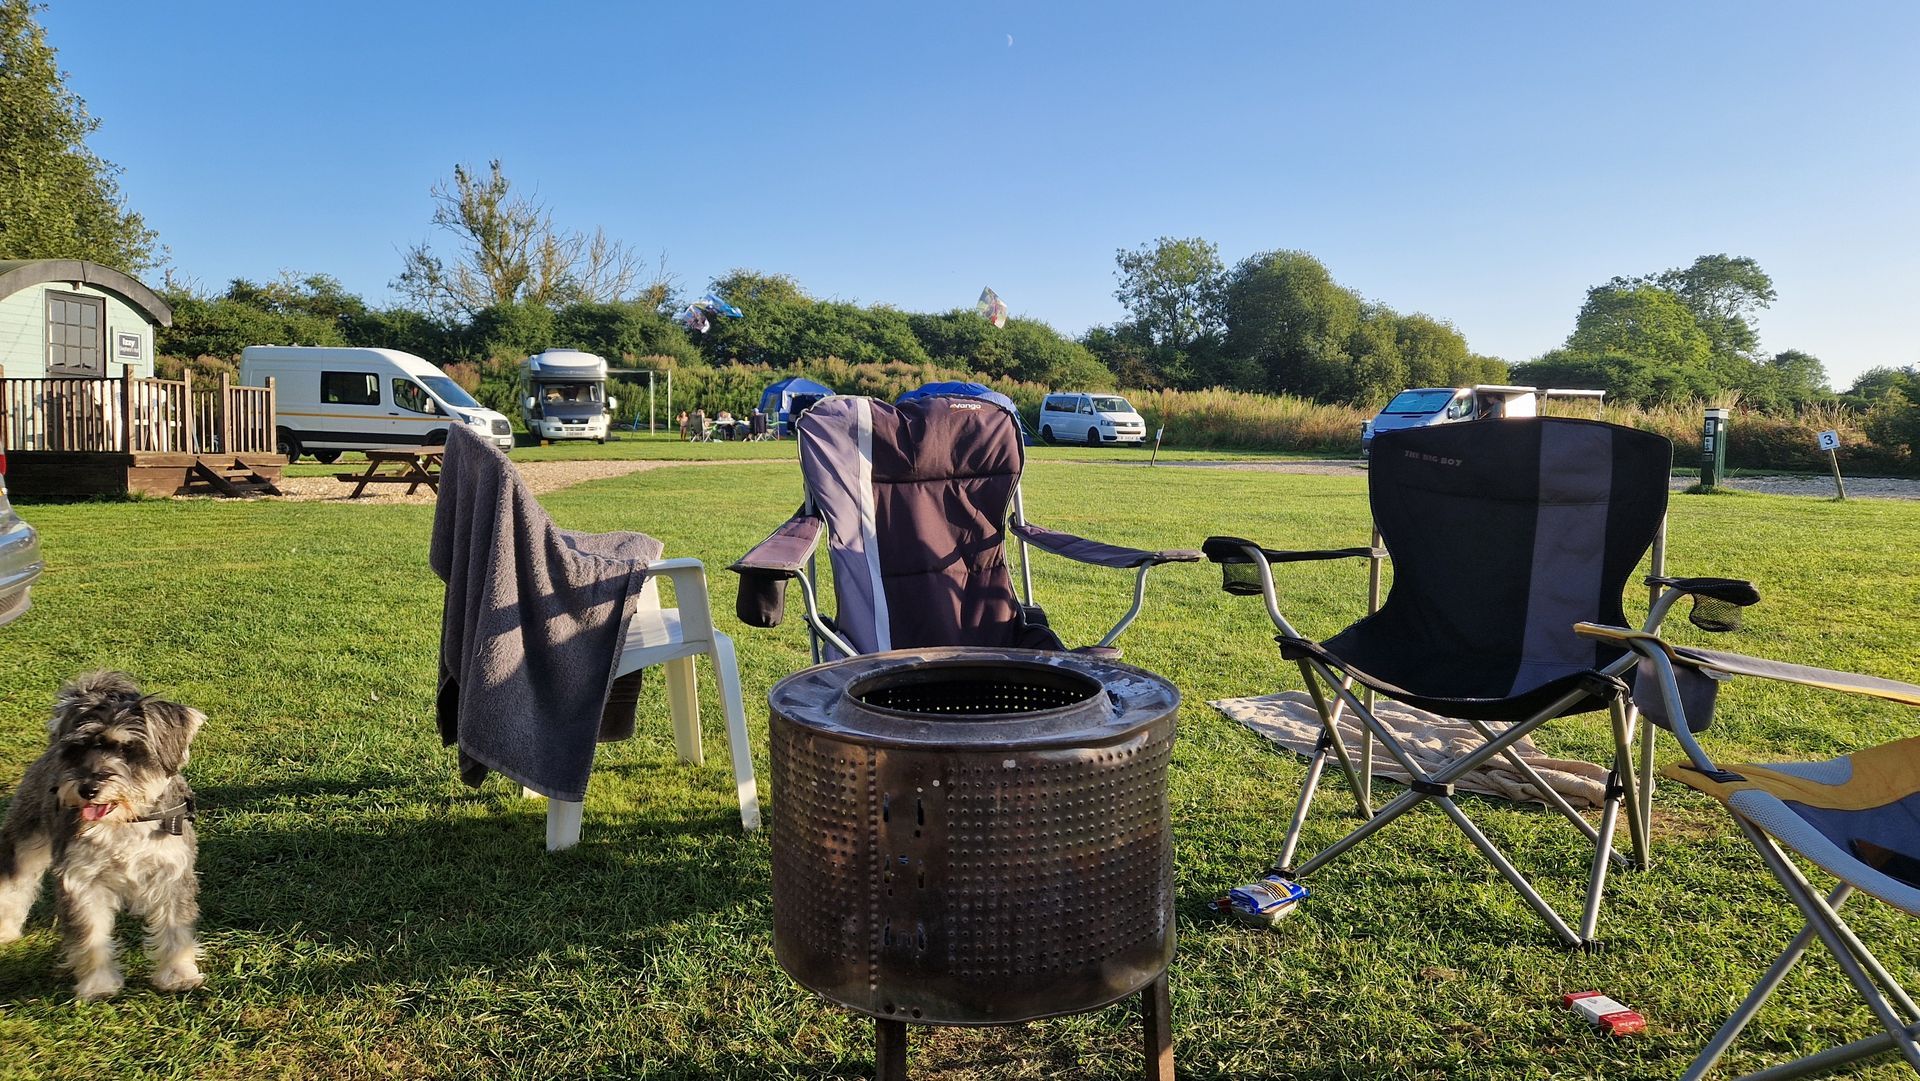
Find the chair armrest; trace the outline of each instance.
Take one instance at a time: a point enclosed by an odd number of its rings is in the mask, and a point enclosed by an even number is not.
[[[1148,567],[1174,562],[1197,562],[1203,557],[1200,552],[1192,550],[1172,550],[1150,551],[1111,545],[1044,528],[1030,523],[1015,523],[1009,528],[1017,537],[1044,550],[1085,564],[1121,569]]]
[[[802,512],[791,517],[752,549],[727,568],[737,573],[782,581],[798,576],[817,547],[824,522],[820,517]]]
[[[1787,663],[1720,651],[1675,646],[1652,633],[1578,622],[1573,629],[1579,635],[1631,648],[1634,642],[1643,642],[1664,653],[1672,665],[1727,676],[1747,676],[1874,697],[1920,707],[1920,686],[1876,677]]]
[[[1203,542],[1202,552],[1208,560],[1217,564],[1242,564],[1252,562],[1254,557],[1249,550],[1257,551],[1267,563],[1299,562],[1345,558],[1386,558],[1388,554],[1384,548],[1363,546],[1326,550],[1287,551],[1267,549],[1249,540],[1224,536],[1211,536]]]
[[[710,599],[708,593],[704,564],[700,559],[689,557],[677,557],[652,561],[647,566],[647,574],[664,577],[674,585],[674,605],[680,612],[682,631],[689,640],[710,638],[712,633]]]

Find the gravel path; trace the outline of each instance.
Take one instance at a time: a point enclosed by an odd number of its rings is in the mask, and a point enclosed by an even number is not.
[[[736,459],[709,461],[614,460],[563,461],[539,461],[516,463],[517,469],[535,494],[542,494],[588,481],[669,467],[750,464],[785,461],[781,459]],[[359,500],[348,499],[355,485],[328,476],[283,477],[279,485],[288,501],[348,502],[366,504],[431,504],[436,495],[425,487],[408,496],[404,485],[370,485]],[[341,471],[359,471],[365,464],[341,463]]]
[[[661,468],[787,462],[791,459],[742,459],[711,461],[613,460],[591,461],[546,461],[518,463],[518,469],[536,495],[589,481]],[[326,476],[282,478],[281,486],[288,501],[431,504],[435,495],[424,489],[409,497],[401,485],[370,486],[360,500],[348,500],[353,485]],[[1323,459],[1276,462],[1218,461],[1160,462],[1155,468],[1182,468],[1315,475],[1365,476],[1366,462],[1361,459]],[[1738,490],[1777,494],[1832,498],[1834,490],[1831,478],[1812,476],[1760,475],[1731,478],[1726,485]],[[1883,498],[1920,500],[1920,480],[1903,478],[1860,478],[1846,480],[1849,498]],[[1693,485],[1693,477],[1675,476],[1670,485],[1677,491]],[[342,469],[361,467],[343,464]]]
[[[1160,463],[1158,467],[1193,468],[1314,475],[1365,475],[1366,462],[1362,459],[1327,459],[1278,462],[1193,461]],[[1836,493],[1831,477],[1788,475],[1752,475],[1729,478],[1724,485],[1739,491],[1832,498]],[[1920,499],[1920,478],[1850,478],[1845,481],[1848,498]],[[1697,476],[1677,475],[1671,479],[1670,486],[1675,490],[1682,490],[1696,484]]]

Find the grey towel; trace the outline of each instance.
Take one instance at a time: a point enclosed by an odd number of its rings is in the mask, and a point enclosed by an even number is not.
[[[444,743],[459,746],[462,780],[477,787],[490,769],[550,798],[582,802],[597,741],[631,735],[637,672],[615,683],[614,674],[635,598],[644,584],[648,563],[661,555],[662,543],[639,532],[590,534],[558,529],[503,454],[461,425],[449,430],[429,555],[434,572],[446,582],[436,715]]]

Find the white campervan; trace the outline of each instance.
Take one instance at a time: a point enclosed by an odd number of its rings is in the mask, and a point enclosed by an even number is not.
[[[593,353],[567,349],[550,349],[528,358],[522,365],[522,413],[527,429],[542,441],[570,439],[607,441],[612,411],[618,407],[618,400],[607,396],[608,363]]]
[[[479,404],[439,368],[414,355],[392,349],[301,346],[249,346],[242,351],[241,379],[246,385],[262,386],[266,377],[274,378],[278,448],[291,464],[305,452],[328,464],[346,450],[395,449],[445,444],[449,424],[467,425],[505,451],[513,446],[512,426],[506,417]]]
[[[1046,395],[1039,416],[1039,431],[1043,442],[1084,442],[1091,444],[1118,442],[1144,443],[1146,434],[1144,420],[1124,398],[1110,394],[1084,393],[1055,393]]]

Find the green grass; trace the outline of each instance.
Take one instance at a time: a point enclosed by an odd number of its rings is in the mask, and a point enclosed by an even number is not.
[[[431,507],[198,501],[28,506],[50,561],[32,613],[0,633],[0,790],[12,785],[40,748],[52,690],[86,666],[118,666],[210,715],[189,771],[200,794],[206,990],[180,998],[149,991],[144,961],[129,953],[130,990],[109,1004],[74,1005],[43,902],[25,941],[0,949],[0,1078],[870,1077],[870,1027],[793,985],[771,956],[767,837],[738,831],[711,675],[701,666],[709,763],[676,763],[660,678],[644,690],[639,737],[601,750],[579,848],[544,854],[542,808],[496,778],[476,792],[461,785],[431,723],[441,586],[424,565]],[[1615,878],[1601,924],[1610,948],[1593,957],[1563,951],[1439,814],[1420,811],[1313,879],[1314,900],[1274,932],[1256,932],[1206,913],[1204,902],[1267,865],[1304,769],[1207,708],[1205,700],[1294,687],[1257,600],[1224,596],[1210,567],[1170,566],[1154,576],[1146,614],[1123,640],[1129,661],[1171,676],[1185,696],[1172,779],[1180,942],[1173,972],[1176,1037],[1183,1078],[1674,1077],[1797,927],[1787,903],[1715,805],[1668,785],[1657,798],[1656,869]],[[1754,577],[1767,598],[1728,648],[1914,680],[1920,505],[1754,496],[1674,499],[1670,570]],[[1043,450],[1028,473],[1028,512],[1042,524],[1132,544],[1190,547],[1211,531],[1309,547],[1365,540],[1365,478],[1102,467],[1056,462]],[[644,529],[712,569],[717,620],[736,637],[749,701],[806,661],[801,624],[751,631],[732,619],[733,578],[719,569],[771,529],[800,499],[792,464],[653,471],[561,490],[544,501],[566,527]],[[916,1076],[966,1079],[1136,1076],[1135,1013],[1117,1008],[1013,1029],[915,1031]],[[1836,753],[1914,731],[1913,713],[1743,682],[1729,687],[1709,745],[1733,761]],[[1726,1067],[1745,1069],[1866,1034],[1872,1023],[1830,961],[1815,957],[1750,1028]],[[1472,812],[1565,909],[1585,867],[1571,832],[1539,813],[1476,800]],[[1039,557],[1040,598],[1069,642],[1090,642],[1128,601],[1129,577]],[[1308,633],[1330,633],[1359,613],[1365,580],[1357,562],[1282,569],[1285,603]],[[1621,1042],[1594,1035],[1556,1004],[1562,991],[1602,989],[1648,1015],[1650,1032]],[[1911,981],[1920,949],[1917,929],[1860,903],[1856,927]],[[1587,717],[1550,730],[1549,749],[1592,758],[1605,752],[1601,723]],[[1309,851],[1352,826],[1333,781],[1309,830]],[[765,716],[748,708],[765,792]],[[717,445],[713,452],[773,454],[785,447]]]

